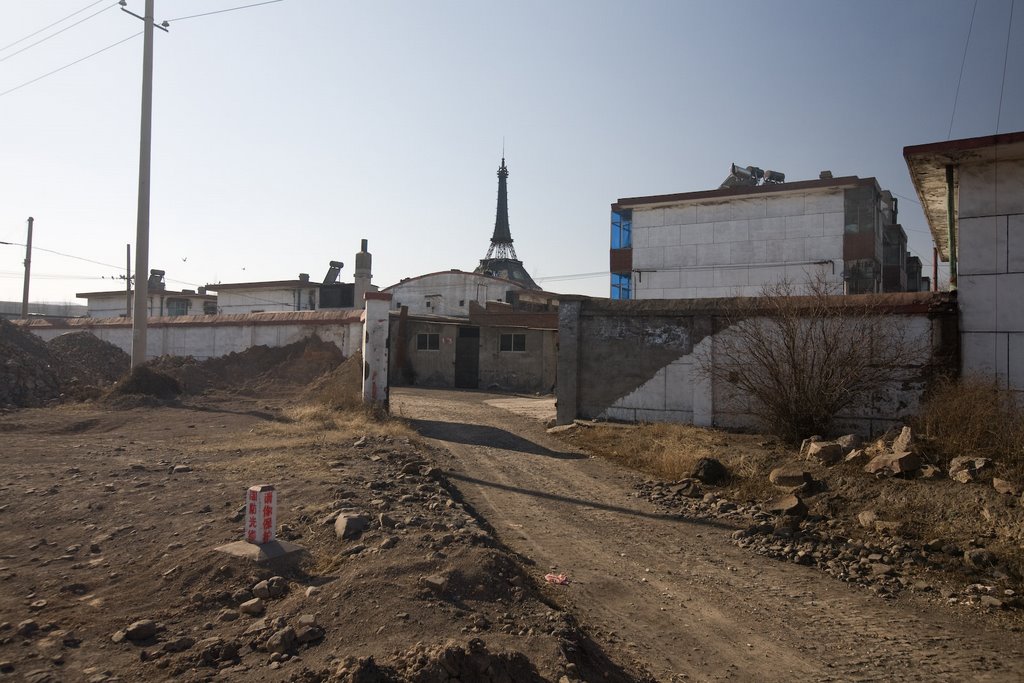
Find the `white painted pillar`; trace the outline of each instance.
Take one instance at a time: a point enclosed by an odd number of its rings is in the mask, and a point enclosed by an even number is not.
[[[392,295],[388,293],[374,292],[366,292],[365,297],[365,309],[363,313],[363,333],[362,354],[364,365],[362,388],[364,403],[377,404],[387,408],[389,396],[388,371],[389,356],[388,351],[389,321],[389,312]]]

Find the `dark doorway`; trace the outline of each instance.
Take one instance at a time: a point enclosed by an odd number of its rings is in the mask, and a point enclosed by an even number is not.
[[[456,388],[465,388],[476,389],[479,385],[479,345],[480,331],[478,327],[459,327],[456,341],[455,358],[455,374],[454,383]]]

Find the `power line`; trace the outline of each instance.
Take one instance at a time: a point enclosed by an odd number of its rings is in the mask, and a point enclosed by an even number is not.
[[[1011,5],[1010,14],[1007,27],[1007,33],[1006,46],[1004,54],[1004,61],[998,109],[997,110],[997,119],[995,133],[998,134],[1000,122],[1004,90],[1005,90],[1005,80],[1010,42],[1013,14],[1014,14],[1015,0],[1011,0]]]
[[[77,15],[104,1],[105,0],[96,0],[96,1],[80,9],[65,17],[21,38],[3,47],[0,47],[0,52],[4,51],[49,29]]]
[[[975,0],[973,8],[968,32],[963,53],[961,67],[955,94],[953,107],[950,120],[949,129],[946,140],[950,139],[959,96],[959,92],[963,76],[967,53],[977,6],[977,0]]]
[[[114,3],[93,14],[86,17],[56,32],[6,56],[0,58],[0,62],[2,62],[24,52],[49,40],[85,22],[118,5]]]
[[[32,84],[82,62],[89,59],[141,35],[143,32],[136,33],[77,60],[52,71],[37,77],[5,91],[0,92],[0,98],[22,88]]]
[[[265,0],[267,1],[240,6],[213,11],[199,14],[185,16],[167,20],[169,23],[218,14],[244,9],[281,2],[284,0]]]

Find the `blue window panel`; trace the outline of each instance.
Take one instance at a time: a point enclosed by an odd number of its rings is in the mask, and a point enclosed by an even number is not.
[[[631,299],[631,276],[628,274],[623,274],[613,273],[611,276],[611,291],[610,298],[618,300],[627,300]]]
[[[632,209],[617,211],[613,211],[611,215],[611,249],[631,248]]]

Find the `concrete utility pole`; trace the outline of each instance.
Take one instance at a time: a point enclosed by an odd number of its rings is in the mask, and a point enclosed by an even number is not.
[[[126,244],[126,311],[125,315],[130,318],[132,314],[132,288],[131,265],[131,249],[130,244]]]
[[[148,262],[150,215],[150,186],[153,68],[153,53],[155,10],[155,0],[146,0],[144,20],[144,47],[141,116],[139,181],[136,244],[135,289],[131,362],[132,368],[142,364],[146,361],[148,301]]]
[[[32,242],[34,218],[30,217],[26,220],[28,225],[27,231],[26,250],[26,256],[24,262],[24,279],[21,318],[26,319],[28,315],[29,292]]]

